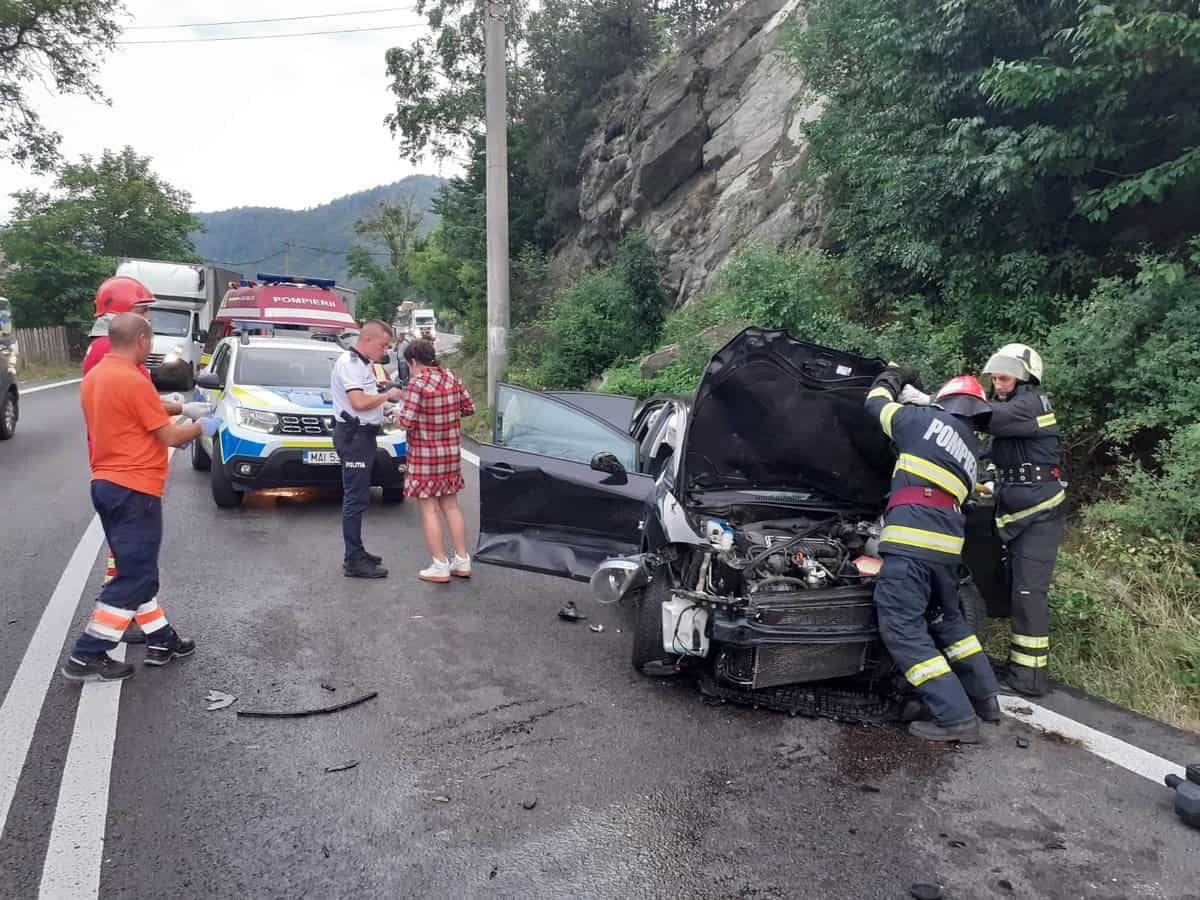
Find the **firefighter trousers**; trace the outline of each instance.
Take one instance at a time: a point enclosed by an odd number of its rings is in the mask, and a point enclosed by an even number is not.
[[[1010,582],[1012,635],[1009,658],[1010,665],[1037,671],[1037,682],[1045,681],[1049,652],[1049,623],[1048,594],[1065,526],[1065,517],[1059,516],[1031,523],[1007,544]],[[1032,677],[1034,673],[1024,673]]]
[[[976,717],[972,700],[984,700],[1000,693],[998,681],[977,637],[967,625],[961,609],[957,565],[936,563],[888,553],[875,586],[874,599],[882,639],[893,659],[925,702],[939,725],[948,726],[968,721]]]

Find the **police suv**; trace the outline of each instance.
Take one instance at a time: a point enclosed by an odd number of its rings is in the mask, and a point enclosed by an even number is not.
[[[214,348],[208,367],[196,380],[196,398],[213,403],[224,424],[213,438],[200,437],[192,443],[192,467],[198,471],[210,471],[213,499],[220,508],[239,507],[247,491],[258,489],[315,486],[341,486],[341,463],[332,443],[335,423],[330,386],[332,365],[344,351],[337,343],[321,339],[257,337],[242,334],[225,338]],[[406,432],[386,424],[378,440],[371,484],[382,487],[385,502],[402,502],[406,465]]]

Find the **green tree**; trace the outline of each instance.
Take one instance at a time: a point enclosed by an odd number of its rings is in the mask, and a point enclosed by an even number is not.
[[[201,226],[190,212],[191,195],[168,184],[152,171],[149,157],[140,157],[129,147],[118,153],[105,151],[99,161],[86,156],[79,162],[63,166],[50,191],[27,191],[14,194],[16,206],[9,226],[0,233],[0,246],[12,267],[3,285],[24,325],[84,322],[90,318],[90,300],[98,282],[115,270],[115,257],[125,256],[190,261],[195,259],[194,247],[188,235]]]
[[[78,94],[94,100],[105,100],[96,78],[105,55],[112,50],[120,29],[117,19],[125,10],[119,0],[7,0],[0,4],[0,159],[6,158],[45,173],[59,162],[60,135],[43,124],[25,89],[36,80],[62,94]]]
[[[361,245],[352,246],[346,256],[351,276],[365,279],[369,284],[359,297],[358,315],[361,320],[376,319],[391,322],[400,303],[413,298],[414,291],[410,268],[411,255],[422,245],[420,233],[425,217],[415,198],[408,197],[394,204],[381,201],[375,215],[358,220],[354,228],[357,235],[384,249],[382,254],[375,254]],[[376,261],[379,255],[387,256],[387,264]]]

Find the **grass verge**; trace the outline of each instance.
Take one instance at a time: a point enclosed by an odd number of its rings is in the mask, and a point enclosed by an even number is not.
[[[487,391],[487,365],[486,352],[472,355],[460,350],[442,355],[444,364],[459,376],[474,400],[476,408],[475,415],[462,420],[462,429],[464,434],[477,441],[491,441],[493,416],[491,408],[486,405]]]
[[[18,376],[21,384],[40,382],[49,382],[79,377],[81,372],[79,363],[48,363],[34,362],[20,366]]]
[[[1061,682],[1180,728],[1200,733],[1200,555],[1192,544],[1144,539],[1132,545],[1113,528],[1083,526],[1073,530],[1061,552],[1051,595],[1051,676]],[[989,630],[988,649],[995,657],[1007,657],[1009,622],[994,620]]]

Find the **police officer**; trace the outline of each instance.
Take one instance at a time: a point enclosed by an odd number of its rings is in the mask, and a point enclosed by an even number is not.
[[[1028,696],[1043,696],[1048,690],[1049,621],[1048,592],[1065,526],[1065,488],[1062,480],[1060,442],[1056,418],[1049,399],[1039,386],[1044,372],[1042,359],[1031,347],[1011,343],[1001,349],[988,360],[983,372],[991,376],[993,392],[993,414],[987,430],[993,436],[989,456],[996,469],[996,525],[1000,538],[1007,546],[1007,565],[1011,588],[1012,628],[1006,685],[1015,691]]]
[[[890,654],[931,711],[933,721],[912,721],[909,732],[927,740],[978,743],[980,736],[979,718],[995,722],[1002,718],[998,702],[999,684],[976,635],[968,628],[960,606],[958,569],[964,537],[964,518],[960,507],[974,488],[978,469],[975,430],[991,413],[982,388],[970,375],[953,379],[942,388],[932,406],[909,406],[896,401],[917,379],[913,369],[890,366],[877,378],[866,398],[866,406],[899,450],[879,548],[884,563],[873,594],[882,638]]]
[[[367,578],[385,578],[388,573],[380,557],[367,552],[362,543],[362,517],[368,505],[372,473],[376,455],[376,436],[380,433],[384,420],[384,403],[400,399],[402,390],[392,389],[380,394],[374,365],[383,359],[392,338],[392,328],[381,321],[370,321],[364,325],[355,345],[344,353],[334,364],[331,380],[331,390],[336,418],[334,444],[342,464],[344,495],[342,520],[345,549],[343,572],[346,577]]]

